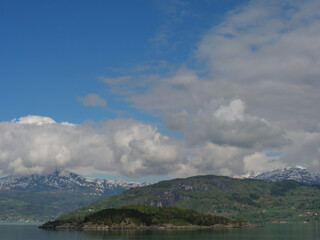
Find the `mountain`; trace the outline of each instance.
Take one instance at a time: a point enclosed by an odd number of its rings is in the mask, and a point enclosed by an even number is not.
[[[289,168],[285,168],[279,169],[272,171],[259,174],[255,176],[249,177],[247,178],[250,178],[262,180],[269,182],[277,182],[287,180],[294,180],[303,184],[310,185],[320,184],[320,178],[318,175],[308,172],[307,169],[300,167],[293,167]]]
[[[71,211],[84,206],[96,200],[109,196],[119,194],[128,189],[145,185],[139,183],[99,179],[86,178],[74,173],[62,170],[57,170],[47,176],[35,175],[16,177],[6,177],[0,178],[0,221],[47,221],[55,218],[60,214]]]
[[[106,198],[95,202],[74,212],[61,216],[60,220],[73,217],[80,218],[94,212],[109,208],[116,208],[129,205],[174,206],[186,209],[192,209],[205,214],[213,214],[235,219],[245,219],[253,223],[280,221],[288,221],[303,222],[318,221],[320,214],[320,185],[309,186],[301,184],[295,181],[289,180],[275,183],[252,179],[236,179],[227,177],[207,175],[209,176],[197,176],[188,178],[163,181],[156,184],[130,189],[119,195]]]
[[[142,186],[145,184],[141,184],[134,182],[125,182],[121,180],[110,180],[100,179],[86,178],[75,173],[63,170],[57,170],[46,176],[43,176],[35,174],[34,175],[18,177],[8,177],[0,178],[0,190],[15,190],[26,191],[24,190],[33,191],[56,191],[56,190],[77,192],[85,194],[95,195],[100,196],[109,196],[121,193],[125,190],[134,187]]]

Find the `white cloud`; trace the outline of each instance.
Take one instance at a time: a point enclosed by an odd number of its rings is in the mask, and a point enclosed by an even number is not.
[[[33,115],[29,115],[29,116],[19,118],[18,121],[15,119],[11,122],[16,122],[20,124],[32,124],[42,126],[40,125],[51,124],[57,123],[54,120],[48,117],[45,117]]]
[[[229,121],[227,122],[234,121],[238,120],[243,122],[244,118],[245,106],[244,102],[240,99],[236,99],[236,100],[231,101],[229,106],[221,106],[215,111],[214,116],[221,121]]]
[[[246,110],[244,102],[240,99],[235,99],[228,105],[222,105],[218,106],[214,100],[203,108],[199,109],[197,113],[192,115],[188,114],[181,115],[179,112],[177,116],[172,114],[164,121],[168,127],[173,126],[175,130],[179,130],[190,144],[200,144],[208,141],[218,145],[226,145],[251,149],[280,148],[290,143],[290,142],[286,137],[284,131],[263,119],[249,115],[244,111]],[[182,124],[179,127],[178,123]]]
[[[54,120],[47,117],[33,116],[27,116],[11,122],[0,122],[0,167],[3,174],[9,174],[18,175],[36,173],[47,173],[57,168],[66,168],[74,170],[88,168],[95,172],[99,171],[110,174],[116,174],[128,176],[159,175],[165,175],[168,173],[172,173],[178,168],[182,158],[180,155],[178,145],[166,136],[159,133],[156,128],[150,125],[143,124],[137,121],[125,119],[119,119],[105,122],[98,126],[77,125],[73,124],[57,123]]]
[[[247,156],[243,159],[244,165],[244,170],[247,172],[251,172],[260,173],[268,171],[270,171],[281,168],[286,167],[286,163],[281,162],[279,158],[273,158],[267,157],[265,153],[257,152]]]
[[[320,130],[312,132],[296,131],[290,131],[289,136],[292,140],[293,144],[285,149],[285,153],[283,157],[283,161],[288,163],[289,162],[293,163],[296,165],[301,165],[307,167],[313,171],[319,171],[320,167],[320,154],[319,150],[320,142]]]
[[[179,169],[178,174],[185,177],[185,174],[192,175],[206,174],[225,175],[230,176],[236,173],[242,173],[243,169],[243,158],[251,153],[251,150],[244,149],[237,147],[225,145],[219,145],[209,142],[207,142],[200,146],[194,147],[188,147],[187,161],[183,169],[185,173]]]
[[[90,93],[92,94],[89,94],[84,97],[78,97],[78,100],[85,106],[92,106],[94,107],[99,106],[103,107],[107,106],[107,101],[101,97],[96,94]]]

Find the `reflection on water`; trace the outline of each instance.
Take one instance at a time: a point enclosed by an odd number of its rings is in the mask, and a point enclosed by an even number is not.
[[[166,239],[171,240],[222,240],[311,240],[320,239],[319,224],[271,224],[261,228],[226,229],[214,230],[188,230],[150,231],[128,230],[115,230],[102,232],[88,231],[58,231],[38,229],[38,225],[14,224],[0,224],[0,239],[3,240],[100,240],[104,239],[113,240],[162,240]]]

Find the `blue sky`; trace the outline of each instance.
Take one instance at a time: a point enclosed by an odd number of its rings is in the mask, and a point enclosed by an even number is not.
[[[158,120],[131,107],[119,97],[114,96],[108,92],[108,87],[96,78],[100,76],[116,77],[130,73],[138,66],[160,65],[162,61],[173,67],[158,70],[164,72],[172,70],[177,65],[184,64],[186,59],[191,58],[192,52],[200,38],[201,34],[222,19],[224,12],[234,7],[240,1],[213,1],[209,4],[205,1],[181,1],[181,3],[173,1],[138,1],[2,1],[0,6],[1,10],[1,18],[0,22],[3,36],[0,40],[1,52],[1,73],[2,85],[0,97],[0,102],[2,111],[1,120],[6,121],[19,117],[29,115],[36,115],[49,116],[58,121],[69,121],[75,123],[80,123],[90,120],[98,121],[103,119],[116,118],[119,111],[126,111],[129,115],[142,120]],[[84,96],[90,93],[94,93],[106,99],[108,103],[106,108],[91,108],[85,107],[77,100],[77,96]],[[185,11],[185,17],[169,12],[170,8],[179,8],[171,11]],[[159,34],[168,34],[156,39]]]
[[[320,3],[315,0],[282,1],[272,0],[241,1],[237,0],[211,1],[204,0],[148,1],[139,0],[131,1],[8,1],[0,1],[0,80],[0,175],[45,174],[59,167],[88,175],[133,179],[158,179],[206,174],[226,175],[230,176],[253,172],[261,172],[289,166],[303,165],[315,171],[320,170],[320,84]]]

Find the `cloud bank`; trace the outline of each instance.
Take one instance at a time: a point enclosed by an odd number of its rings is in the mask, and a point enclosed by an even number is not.
[[[225,145],[250,149],[258,149],[262,150],[266,148],[280,148],[290,143],[290,142],[286,137],[284,131],[277,127],[272,125],[265,120],[245,113],[245,103],[240,99],[235,99],[226,106],[222,105],[217,107],[215,103],[211,102],[207,105],[199,109],[197,113],[192,115],[190,114],[167,115],[165,122],[169,126],[176,125],[172,128],[180,131],[188,142],[194,144],[209,142],[219,145]],[[177,121],[179,118],[180,124]]]
[[[177,146],[166,136],[158,132],[157,128],[132,120],[124,119],[120,119],[104,122],[97,126],[77,125],[69,123],[57,123],[52,119],[48,117],[34,116],[29,116],[8,122],[0,122],[0,164],[1,174],[18,175],[37,173],[41,174],[50,172],[57,168],[66,168],[75,170],[80,169],[86,169],[88,171],[139,177],[145,175],[163,175],[175,171],[178,166],[180,157]]]

